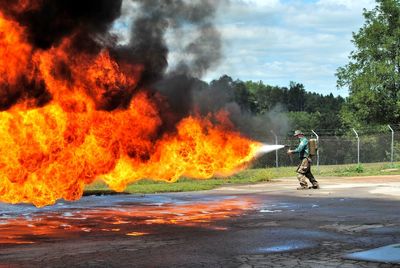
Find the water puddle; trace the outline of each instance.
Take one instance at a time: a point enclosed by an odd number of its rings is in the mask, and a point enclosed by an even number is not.
[[[269,203],[265,203],[261,205],[259,212],[262,213],[280,213],[286,211],[294,212],[296,207],[296,204],[286,203],[276,203],[278,204],[272,203],[274,204]]]
[[[273,210],[263,209],[259,211],[262,213],[278,213],[283,211],[281,210]]]
[[[368,261],[378,262],[389,263],[393,263],[400,264],[400,244],[393,244],[395,245],[390,245],[365,251],[349,254],[344,257],[347,259],[351,259],[355,260]]]
[[[256,250],[257,253],[275,253],[292,251],[304,249],[308,248],[312,248],[316,245],[310,242],[298,241],[287,241],[286,243],[267,247],[261,247],[257,249]]]

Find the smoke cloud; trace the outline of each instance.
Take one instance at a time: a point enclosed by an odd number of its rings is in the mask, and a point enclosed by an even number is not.
[[[0,1],[0,10],[27,28],[29,41],[35,47],[41,49],[48,49],[52,46],[56,45],[61,41],[63,37],[76,33],[83,39],[77,40],[75,44],[78,48],[85,48],[85,41],[93,40],[95,34],[105,35],[111,25],[121,14],[121,10],[122,0],[87,0],[83,1],[79,0],[27,0],[23,1],[7,0]]]
[[[101,110],[123,109],[128,107],[133,95],[141,88],[154,95],[160,109],[164,130],[169,131],[183,118],[191,114],[199,114],[204,116],[223,110],[228,112],[230,120],[242,131],[252,137],[266,136],[266,131],[260,131],[264,134],[257,134],[266,124],[269,129],[275,125],[273,113],[256,118],[242,109],[234,100],[234,91],[222,84],[209,86],[200,80],[204,73],[220,63],[222,56],[221,36],[214,24],[216,13],[220,5],[226,5],[228,1],[199,0],[193,1],[179,0],[160,1],[156,0],[27,0],[1,0],[0,5],[0,12],[23,26],[27,33],[27,38],[33,50],[45,51],[59,46],[66,37],[70,40],[66,50],[68,57],[73,58],[75,53],[83,53],[95,55],[106,49],[114,60],[123,66],[142,66],[141,74],[136,84],[129,88],[112,85],[102,85],[105,91],[100,99],[96,100],[96,107]],[[52,98],[42,78],[35,74],[37,66],[31,65],[29,72],[22,72],[16,80],[0,79],[0,109],[5,110],[21,100],[29,100],[32,106],[42,106],[49,102]],[[74,79],[68,65],[61,59],[54,63],[54,77],[71,83]],[[130,33],[124,37],[120,35],[121,30]],[[168,60],[173,59],[172,65]],[[88,88],[88,95],[92,94]]]
[[[244,137],[237,131],[237,127],[249,135],[253,133],[246,128],[253,126],[245,115],[246,89],[242,87],[237,91],[228,78],[207,84],[200,79],[205,72],[219,63],[221,58],[221,38],[214,24],[217,1],[205,0],[124,0],[1,0],[0,5],[0,109],[7,110],[0,113],[0,134],[4,140],[0,145],[0,163],[0,200],[12,203],[31,202],[38,206],[53,204],[57,199],[76,200],[82,196],[84,185],[92,183],[95,179],[103,179],[113,190],[122,191],[129,184],[144,178],[173,182],[183,176],[206,179],[217,175],[224,176],[246,167],[255,156],[261,144]],[[124,31],[129,32],[126,36],[119,33]]]
[[[123,15],[131,28],[128,44],[120,45],[114,49],[116,57],[143,64],[144,70],[140,84],[143,87],[148,87],[157,91],[166,99],[160,103],[161,115],[163,117],[164,129],[172,130],[176,123],[196,110],[194,105],[193,94],[201,88],[199,79],[208,69],[217,65],[222,57],[221,37],[213,22],[219,3],[211,0],[193,1],[175,0],[169,1],[147,0],[134,0],[123,3],[126,9]],[[174,66],[168,66],[168,58],[170,54],[181,55],[175,61]],[[168,47],[167,37],[173,41],[173,47]],[[128,23],[130,18],[132,22]]]

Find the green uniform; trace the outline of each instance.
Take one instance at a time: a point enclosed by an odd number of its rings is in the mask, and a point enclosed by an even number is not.
[[[300,143],[296,149],[291,152],[299,154],[300,162],[296,171],[297,173],[297,177],[301,186],[301,188],[308,188],[308,184],[306,178],[309,180],[313,187],[319,187],[318,183],[311,172],[311,159],[309,156],[308,139],[304,136],[300,138]]]
[[[308,139],[306,137],[302,137],[301,139],[300,137],[300,143],[296,149],[291,152],[295,153],[298,153],[301,160],[308,157],[309,156]]]

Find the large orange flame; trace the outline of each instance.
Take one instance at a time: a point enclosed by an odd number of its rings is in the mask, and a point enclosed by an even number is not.
[[[181,176],[197,178],[209,178],[215,175],[226,175],[244,167],[254,156],[260,144],[249,140],[228,128],[222,113],[204,118],[193,116],[187,117],[178,124],[176,133],[159,136],[161,124],[158,108],[153,98],[143,90],[136,89],[142,70],[142,66],[116,62],[105,49],[94,55],[70,51],[70,38],[66,38],[57,46],[45,51],[33,49],[27,40],[24,27],[0,14],[0,99],[10,95],[10,91],[15,90],[22,100],[0,114],[0,200],[11,203],[28,202],[38,206],[52,204],[58,199],[75,200],[81,198],[84,186],[98,178],[103,179],[113,190],[122,191],[128,184],[144,178],[174,182]],[[21,84],[21,77],[25,78],[27,86],[44,84],[52,98],[43,106],[33,101],[33,96],[25,95],[14,88]],[[105,110],[106,103],[118,94],[133,94],[133,100],[124,108]],[[219,120],[219,124],[211,123]]]

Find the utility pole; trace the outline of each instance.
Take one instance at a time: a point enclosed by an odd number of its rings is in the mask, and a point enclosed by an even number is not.
[[[388,126],[391,131],[391,163],[393,166],[394,156],[394,132],[393,128],[389,125]]]
[[[355,134],[357,138],[357,160],[359,166],[360,164],[360,139],[358,134],[354,128],[352,129]]]
[[[276,168],[280,167],[279,166],[279,164],[278,160],[279,162],[278,155],[278,150],[276,150],[276,158],[275,160],[276,164]],[[274,131],[272,129],[271,132],[275,138],[275,145],[278,145],[278,138]]]
[[[319,149],[317,149],[317,171],[319,175],[320,173],[319,164],[320,162]],[[316,137],[317,141],[317,145],[319,148],[319,136],[313,129],[312,132]]]

